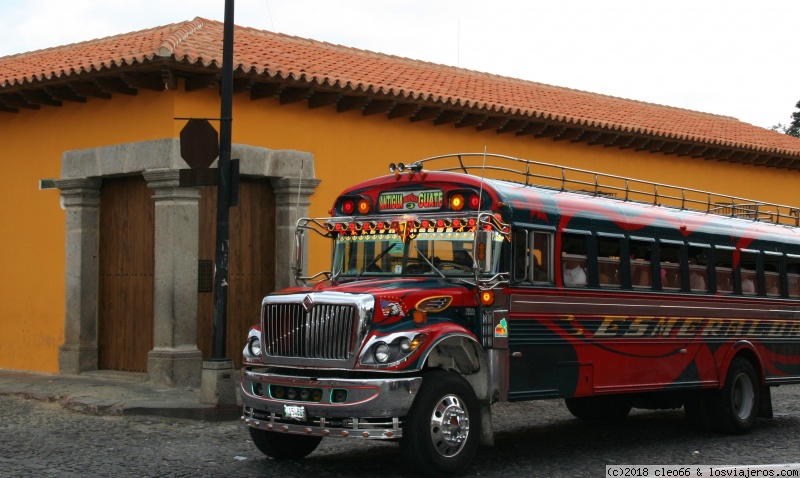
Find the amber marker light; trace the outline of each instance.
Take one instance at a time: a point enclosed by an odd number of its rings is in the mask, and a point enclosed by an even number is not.
[[[494,292],[490,290],[485,290],[487,291],[481,291],[480,296],[481,303],[485,306],[488,306],[493,304],[494,300]]]
[[[370,211],[370,202],[366,199],[360,199],[358,203],[358,210],[360,214],[368,214]]]
[[[427,312],[419,310],[414,310],[412,316],[413,316],[413,320],[415,324],[422,324],[427,322]]]
[[[450,199],[450,206],[451,210],[458,211],[462,210],[465,204],[464,197],[460,194],[454,194]]]

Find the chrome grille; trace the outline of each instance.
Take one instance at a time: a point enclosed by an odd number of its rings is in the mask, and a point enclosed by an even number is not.
[[[264,342],[266,355],[276,357],[287,357],[334,360],[348,360],[353,353],[354,345],[354,328],[357,317],[355,305],[314,303],[307,312],[302,303],[273,303],[264,305]]]

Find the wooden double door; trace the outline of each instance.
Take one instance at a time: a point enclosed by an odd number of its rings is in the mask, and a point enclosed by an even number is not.
[[[147,354],[153,347],[154,233],[154,204],[151,191],[141,176],[104,179],[101,191],[99,261],[98,336],[98,369],[138,372],[147,372]],[[249,327],[259,322],[261,298],[274,289],[275,261],[275,210],[273,193],[269,181],[242,178],[239,206],[231,209],[230,224],[229,282],[226,349],[228,358],[233,358],[237,367],[241,365],[241,354]],[[216,223],[216,188],[202,188],[199,206],[199,263],[197,343],[205,358],[210,358],[213,328],[213,294],[208,286],[208,264],[214,262]]]

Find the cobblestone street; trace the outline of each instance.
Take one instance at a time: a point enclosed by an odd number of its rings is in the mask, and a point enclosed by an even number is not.
[[[265,458],[251,443],[246,429],[238,421],[208,422],[141,417],[114,417],[85,415],[65,410],[60,405],[4,395],[0,400],[0,475],[19,477],[65,476],[206,477],[334,477],[367,476],[394,477],[413,476],[403,463],[397,444],[326,439],[314,453],[301,462],[278,462]],[[800,386],[785,386],[773,390],[775,419],[758,421],[752,433],[742,436],[728,436],[690,430],[681,411],[636,411],[622,423],[610,426],[589,425],[572,418],[561,401],[548,401],[495,405],[496,447],[480,449],[469,476],[503,477],[520,476],[603,476],[606,464],[692,464],[742,465],[800,462]]]

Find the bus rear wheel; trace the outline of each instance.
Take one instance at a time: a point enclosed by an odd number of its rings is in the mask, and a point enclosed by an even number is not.
[[[262,453],[277,460],[298,460],[305,457],[314,451],[321,441],[322,437],[289,434],[269,431],[249,427],[249,431],[253,442]]]
[[[733,434],[742,434],[747,432],[752,428],[758,414],[760,400],[758,375],[750,362],[743,358],[739,357],[733,359],[727,372],[724,387],[720,390],[711,394],[708,409],[712,425],[721,432]]]
[[[422,386],[409,413],[401,443],[401,451],[406,461],[420,474],[426,476],[446,476],[462,474],[467,471],[473,459],[479,443],[480,435],[480,414],[478,401],[470,385],[458,374],[438,370],[425,373]]]
[[[630,400],[626,397],[620,396],[593,396],[589,397],[581,397],[565,398],[565,403],[571,414],[577,418],[587,420],[609,422],[624,419],[629,413],[632,407]]]

